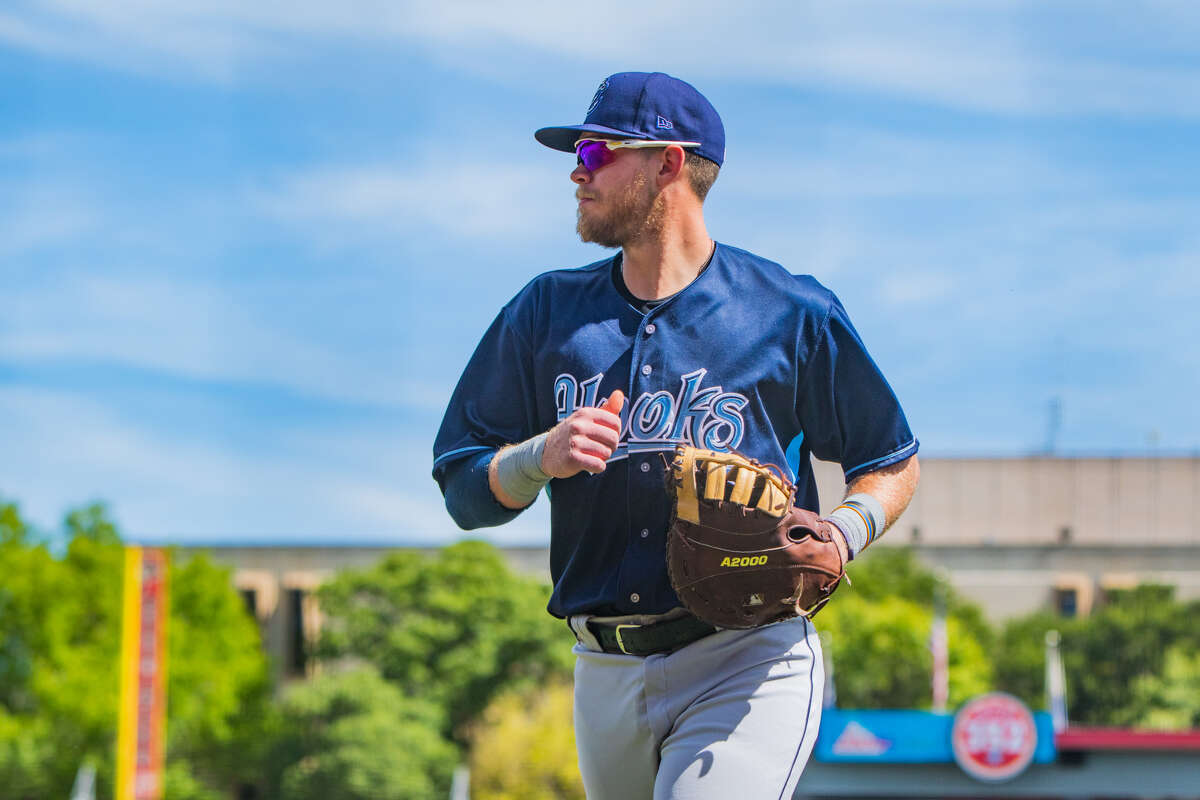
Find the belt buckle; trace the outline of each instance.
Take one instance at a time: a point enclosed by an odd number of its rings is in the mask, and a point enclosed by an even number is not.
[[[637,628],[642,626],[633,624],[617,624],[614,633],[618,647],[623,654],[634,655],[627,650],[623,641],[622,634],[622,628]]]

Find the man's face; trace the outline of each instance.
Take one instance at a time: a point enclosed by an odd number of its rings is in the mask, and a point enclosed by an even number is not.
[[[577,231],[582,241],[596,243],[604,247],[617,248],[657,234],[662,226],[661,201],[653,180],[654,168],[660,151],[655,148],[646,150],[621,149],[613,151],[613,162],[590,172],[580,163],[570,176],[577,185]],[[590,134],[587,138],[602,138]]]

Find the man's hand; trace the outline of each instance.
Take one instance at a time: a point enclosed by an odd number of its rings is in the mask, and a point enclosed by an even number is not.
[[[619,415],[626,400],[620,389],[614,391],[597,407],[579,408],[549,431],[542,457],[541,469],[552,478],[568,478],[584,470],[594,474],[605,471],[606,462],[618,445],[621,424]]]

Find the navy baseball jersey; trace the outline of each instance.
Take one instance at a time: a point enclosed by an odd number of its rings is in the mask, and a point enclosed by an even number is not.
[[[601,474],[582,473],[550,482],[552,595],[548,610],[556,616],[658,614],[680,605],[667,577],[665,551],[671,504],[664,483],[669,452],[680,442],[715,450],[736,450],[761,462],[780,465],[797,486],[797,506],[819,508],[809,454],[842,464],[847,479],[912,457],[918,447],[895,395],[866,350],[836,296],[810,276],[794,276],[779,265],[737,248],[717,244],[710,265],[688,287],[646,313],[634,309],[617,288],[620,254],[581,268],[550,271],[535,278],[502,309],[477,346],[452,396],[434,445],[434,472],[454,519],[465,528],[499,524],[518,514],[499,505],[487,487],[486,466],[498,448],[545,432],[581,406],[595,406],[617,388],[626,394],[619,445]]]

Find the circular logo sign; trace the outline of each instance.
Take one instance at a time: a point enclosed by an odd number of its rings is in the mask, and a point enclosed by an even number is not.
[[[1013,778],[1024,770],[1032,760],[1037,744],[1037,731],[1033,716],[1025,705],[1016,698],[1005,693],[995,692],[972,699],[957,712],[952,729],[952,743],[955,759],[962,769],[975,778],[986,781],[1003,781]]]

